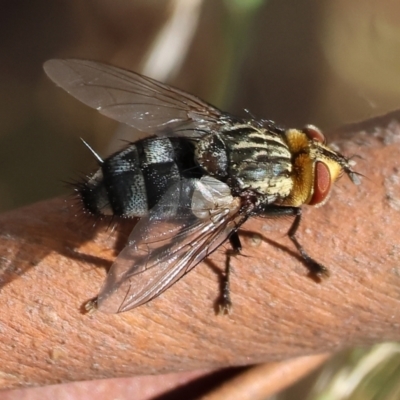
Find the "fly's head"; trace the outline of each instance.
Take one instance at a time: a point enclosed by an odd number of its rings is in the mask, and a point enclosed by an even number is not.
[[[312,125],[307,125],[304,129],[300,130],[294,129],[289,129],[285,132],[286,140],[292,156],[292,160],[293,168],[292,172],[293,188],[289,196],[284,200],[283,205],[299,207],[304,204],[319,206],[324,204],[328,200],[333,183],[345,173],[349,176],[353,183],[358,184],[360,183],[357,173],[352,170],[349,160],[339,153],[330,148],[326,144],[325,137],[319,129]]]

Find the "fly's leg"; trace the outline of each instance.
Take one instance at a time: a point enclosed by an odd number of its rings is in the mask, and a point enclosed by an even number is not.
[[[96,297],[84,303],[81,309],[82,313],[86,314],[90,314],[94,313],[97,309],[97,297]]]
[[[230,296],[230,281],[231,263],[231,259],[239,254],[242,248],[241,244],[240,239],[237,232],[234,232],[229,239],[232,249],[227,251],[227,257],[226,261],[224,279],[222,283],[222,287],[221,300],[219,308],[219,314],[230,314],[232,307],[232,302]]]
[[[294,244],[299,252],[311,274],[312,274],[318,277],[329,276],[329,272],[327,268],[310,257],[299,242],[296,237],[296,233],[300,225],[302,214],[301,208],[294,208],[295,218],[288,232],[288,235],[290,239]]]
[[[294,220],[288,232],[288,235],[290,239],[294,244],[299,252],[306,266],[312,275],[319,278],[323,276],[329,276],[329,272],[327,268],[322,265],[309,256],[297,239],[296,234],[300,224],[302,216],[302,212],[301,208],[297,207],[270,206],[266,206],[263,212],[264,215],[273,217],[286,216],[295,216]]]

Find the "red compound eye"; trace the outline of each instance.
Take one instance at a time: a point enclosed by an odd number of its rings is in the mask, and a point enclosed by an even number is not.
[[[307,125],[303,128],[303,132],[312,140],[315,140],[323,144],[327,143],[324,135],[321,131],[320,129],[313,125]]]
[[[329,169],[325,163],[321,162],[316,162],[315,168],[314,187],[314,191],[311,199],[308,204],[315,205],[323,203],[326,199],[329,194],[331,186],[331,178]]]

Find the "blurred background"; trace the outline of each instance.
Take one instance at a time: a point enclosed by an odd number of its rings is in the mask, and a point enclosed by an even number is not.
[[[71,190],[63,184],[89,172],[96,164],[78,137],[84,138],[102,157],[123,146],[120,138],[134,139],[132,131],[98,114],[71,97],[48,80],[42,69],[43,62],[51,58],[81,58],[101,61],[143,73],[188,91],[229,112],[243,116],[246,108],[257,117],[271,119],[289,127],[301,127],[307,123],[313,123],[327,132],[345,123],[372,117],[400,107],[400,2],[391,0],[372,1],[362,0],[165,0],[51,0],[3,0],[0,15],[0,211],[5,211],[47,198],[66,194]]]
[[[93,159],[78,139],[83,136],[103,157],[122,146],[119,137],[133,138],[132,132],[127,133],[115,123],[83,105],[55,86],[43,73],[42,65],[45,60],[56,57],[92,59],[109,63],[147,74],[195,94],[221,108],[242,116],[246,108],[257,117],[272,119],[289,127],[300,127],[310,122],[327,131],[348,122],[367,118],[400,107],[400,3],[395,1],[337,0],[175,0],[166,1],[146,0],[30,0],[3,0],[0,16],[0,103],[0,212],[68,192],[63,182],[72,180],[93,168]]]

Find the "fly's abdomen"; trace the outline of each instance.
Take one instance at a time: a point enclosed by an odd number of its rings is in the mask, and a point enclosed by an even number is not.
[[[175,160],[177,156],[170,140],[168,139],[162,139],[155,138],[151,139],[146,139],[136,144],[141,149],[140,166],[144,179],[147,197],[148,209],[154,208],[154,206],[171,186],[178,182],[180,178],[179,170]]]
[[[180,176],[178,167],[175,161],[175,152],[170,139],[151,138],[142,140],[130,145],[124,150],[115,154],[104,160],[99,170],[85,183],[78,187],[78,193],[82,200],[85,210],[96,215],[115,215],[125,217],[143,217],[157,203],[171,185],[179,181]]]
[[[140,167],[138,149],[136,145],[131,145],[123,151],[112,156],[105,160],[101,167],[103,174],[103,183],[107,193],[109,203],[114,215],[125,216],[143,216],[147,214],[148,210],[148,205],[145,180]]]

